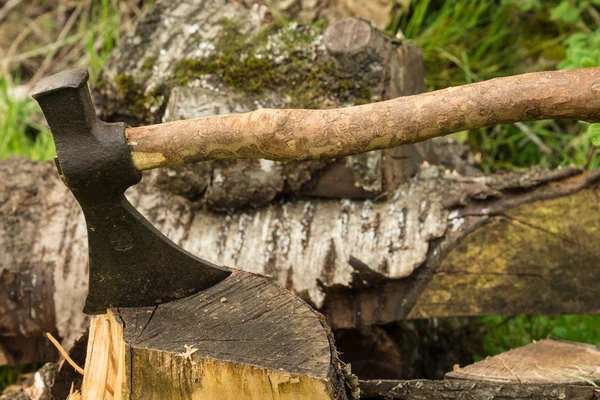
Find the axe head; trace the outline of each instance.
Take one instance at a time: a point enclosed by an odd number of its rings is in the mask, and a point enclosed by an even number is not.
[[[51,129],[57,149],[56,163],[60,176],[79,202],[86,220],[89,246],[89,289],[84,311],[89,314],[103,313],[109,307],[139,307],[152,306],[191,295],[214,285],[229,276],[230,270],[216,266],[187,252],[172,242],[149,223],[127,200],[124,195],[125,190],[141,180],[141,173],[134,167],[126,139],[126,125],[122,123],[106,123],[99,120],[96,116],[87,83],[89,75],[85,69],[63,71],[42,81],[36,87],[32,95],[39,103]]]

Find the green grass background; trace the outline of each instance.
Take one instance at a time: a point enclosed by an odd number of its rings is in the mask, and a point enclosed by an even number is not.
[[[557,0],[553,1],[529,0],[458,0],[448,1],[426,0],[390,0],[390,22],[387,33],[414,41],[423,47],[428,89],[432,90],[504,76],[543,70],[600,66],[600,1]],[[540,121],[528,123],[479,129],[454,134],[459,141],[470,144],[482,169],[487,172],[535,166],[550,167],[573,164],[589,168],[599,167],[600,159],[592,143],[600,141],[600,130],[574,121]],[[554,317],[520,315],[516,317],[482,317],[480,323],[486,353],[474,355],[475,360],[550,336],[600,345],[600,316],[569,315]],[[43,124],[40,110],[32,100],[17,100],[10,91],[20,83],[17,73],[0,76],[0,159],[13,155],[21,155],[40,160],[50,160],[56,153],[49,131]],[[94,3],[92,9],[82,13],[77,28],[83,38],[81,45],[87,58],[92,77],[96,76],[103,63],[120,38],[119,22],[122,16],[117,1],[102,0]],[[0,388],[14,380],[19,370],[0,367]],[[100,42],[91,27],[102,26]]]

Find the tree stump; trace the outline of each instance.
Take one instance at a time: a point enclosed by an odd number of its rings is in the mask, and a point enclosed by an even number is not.
[[[331,332],[322,317],[301,300],[267,278],[235,269],[231,276],[224,281],[198,294],[176,301],[149,308],[110,309],[107,314],[94,317],[91,323],[82,393],[84,399],[173,399],[190,398],[213,399],[265,398],[288,399],[346,399],[344,379],[339,366]]]
[[[597,385],[600,380],[600,349],[592,345],[549,339],[520,347],[448,373],[443,381],[414,380],[410,381],[360,381],[361,398],[376,399],[415,400],[442,399],[504,400],[516,399],[573,400],[591,400],[599,398]]]

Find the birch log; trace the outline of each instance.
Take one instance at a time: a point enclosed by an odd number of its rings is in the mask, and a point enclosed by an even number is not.
[[[514,314],[595,313],[600,309],[595,291],[600,279],[596,242],[600,217],[596,200],[599,171],[583,172],[573,168],[471,177],[456,175],[437,166],[422,166],[416,176],[398,188],[387,201],[376,203],[371,201],[292,199],[258,210],[248,210],[219,214],[197,207],[183,197],[156,189],[152,173],[127,194],[131,202],[177,244],[211,262],[269,276],[324,312],[332,328],[349,328],[387,323],[406,318]],[[84,221],[78,205],[49,165],[16,158],[0,163],[1,188],[0,207],[0,247],[6,250],[0,254],[2,297],[0,308],[3,335],[33,337],[55,326],[57,334],[64,338],[80,333],[89,323],[81,311],[87,287],[87,256]]]

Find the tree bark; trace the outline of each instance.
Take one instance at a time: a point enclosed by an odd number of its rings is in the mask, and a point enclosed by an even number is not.
[[[317,1],[313,0],[274,0],[269,3],[269,7],[274,8],[288,20],[311,21],[317,19],[321,19],[329,21],[336,20],[348,16],[356,16],[371,21],[378,29],[383,30],[392,22],[395,15],[391,7],[397,8],[398,4],[403,2],[400,0],[394,0],[393,5],[387,0],[321,0]],[[238,0],[247,7],[251,7],[256,4],[264,4],[256,0]]]
[[[332,108],[367,102],[373,102],[419,93],[425,91],[422,51],[410,42],[396,42],[363,20],[348,18],[333,23],[325,30],[314,24],[285,26],[274,30],[264,46],[260,38],[269,28],[257,23],[256,10],[233,6],[228,0],[196,0],[186,2],[158,3],[148,16],[141,21],[108,62],[96,87],[95,100],[105,120],[124,120],[132,126],[154,122],[204,117],[213,115],[247,112],[263,108]],[[172,169],[163,173],[173,176],[191,170],[201,177],[188,195],[212,208],[221,210],[265,206],[278,197],[296,194],[328,197],[375,198],[395,188],[415,173],[415,166],[424,160],[434,163],[438,160],[430,145],[425,143],[392,150],[377,151],[341,159],[333,162],[311,161],[284,163],[265,160],[223,160]],[[235,88],[218,73],[197,73],[192,69],[183,69],[188,81],[183,86],[177,78],[183,64],[218,62],[209,57],[230,57],[231,37],[246,39],[247,46],[240,50],[247,53],[258,52],[262,60],[269,59],[262,74],[277,76],[275,83],[257,76],[259,92],[248,90],[245,84]],[[233,56],[234,67],[243,70],[251,67]],[[206,47],[208,42],[215,47],[211,52],[198,52],[198,46]],[[143,159],[152,163],[153,156],[147,152]],[[344,41],[343,37],[355,37],[353,42]],[[301,84],[308,79],[311,85]],[[236,23],[223,23],[224,19]]]
[[[557,384],[527,384],[521,385],[492,383],[473,381],[448,380],[444,381],[413,380],[411,381],[361,381],[360,386],[363,394],[362,399],[396,400],[421,400],[440,399],[459,400],[465,398],[472,400],[508,400],[512,399],[519,400],[527,399],[536,400],[597,400],[597,390],[592,386]]]
[[[176,243],[212,262],[270,276],[324,312],[331,327],[350,328],[394,322],[402,319],[457,316],[532,314],[597,313],[600,308],[594,289],[600,283],[600,271],[595,267],[599,254],[594,244],[600,223],[596,197],[599,171],[583,172],[571,167],[546,172],[536,170],[476,177],[456,175],[437,166],[421,166],[418,175],[402,185],[384,202],[337,200],[290,199],[262,209],[219,214],[195,206],[192,202],[169,192],[156,190],[156,174],[150,174],[127,194],[132,203]],[[78,205],[49,165],[22,159],[13,159],[0,163],[2,182],[0,247],[10,250],[1,253],[2,287],[8,287],[8,301],[0,301],[3,335],[32,337],[55,327],[62,338],[78,335],[88,323],[82,312],[87,282],[85,225]],[[44,287],[20,290],[33,282]]]
[[[46,363],[20,386],[6,388],[3,393],[0,393],[0,400],[54,400],[52,393],[54,387],[55,377],[59,368],[59,366],[55,363]]]
[[[535,314],[550,315],[564,313],[597,313],[600,308],[593,294],[600,277],[600,271],[596,268],[597,250],[593,245],[595,227],[600,224],[596,202],[599,171],[581,173],[570,167],[547,172],[537,171],[472,178],[446,175],[441,180],[454,182],[445,188],[443,182],[436,182],[436,195],[430,192],[418,204],[427,209],[428,203],[441,204],[443,220],[432,224],[445,231],[442,235],[428,237],[427,253],[422,263],[404,278],[380,281],[381,276],[370,271],[383,272],[370,261],[354,264],[372,279],[357,285],[364,289],[357,292],[348,287],[333,285],[327,290],[323,306],[332,317],[328,322],[335,327],[385,323],[395,318],[422,318],[456,316]],[[421,218],[416,235],[422,240],[425,236],[421,231],[433,213],[429,210]]]
[[[331,332],[320,315],[292,294],[264,277],[235,270],[229,278],[198,294],[152,308],[130,308],[109,310],[108,314],[94,317],[91,324],[82,394],[86,399],[175,399],[186,398],[221,399],[225,398],[346,399],[345,381],[338,360]]]

